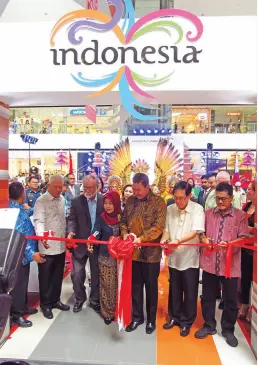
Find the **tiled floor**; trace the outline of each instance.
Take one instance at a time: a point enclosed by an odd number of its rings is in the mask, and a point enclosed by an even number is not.
[[[33,327],[28,329],[19,329],[15,331],[0,351],[0,358],[13,358],[26,359],[30,365],[86,364],[127,365],[197,365],[228,365],[241,363],[241,365],[254,365],[256,361],[245,338],[237,324],[236,333],[239,340],[239,346],[233,349],[228,346],[218,331],[217,335],[204,340],[198,340],[194,338],[194,331],[203,324],[199,305],[198,317],[189,336],[185,338],[180,337],[178,327],[166,332],[162,328],[166,312],[168,283],[166,270],[160,274],[159,293],[159,306],[157,322],[157,331],[151,335],[145,335],[145,325],[140,326],[135,332],[129,333],[119,331],[116,323],[106,326],[101,318],[90,308],[85,305],[80,313],[54,311],[55,318],[51,320],[46,319],[39,313],[29,318],[33,321]],[[70,275],[64,279],[62,300],[72,305],[74,301]],[[217,319],[221,316],[221,311],[217,311]]]

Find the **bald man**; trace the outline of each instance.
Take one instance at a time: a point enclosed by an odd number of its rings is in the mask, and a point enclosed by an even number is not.
[[[216,192],[215,187],[216,189],[215,185],[209,192],[205,202],[205,210],[209,209],[210,208],[214,208],[217,206],[216,201]],[[226,171],[220,171],[216,176],[216,185],[217,185],[222,182],[225,182],[230,183],[230,174]],[[234,197],[232,202],[232,206],[235,208],[242,209],[242,207],[239,200],[235,196],[235,191],[234,193]]]
[[[51,320],[53,317],[52,309],[56,308],[65,312],[71,308],[67,305],[63,304],[60,300],[65,261],[65,243],[58,241],[43,242],[39,241],[39,248],[41,252],[45,254],[46,262],[38,266],[39,272],[40,304],[44,317]],[[45,231],[54,231],[56,237],[65,237],[66,233],[65,201],[62,195],[63,185],[63,179],[60,175],[51,176],[47,192],[39,198],[36,202],[34,210],[34,223],[36,234],[42,237]]]

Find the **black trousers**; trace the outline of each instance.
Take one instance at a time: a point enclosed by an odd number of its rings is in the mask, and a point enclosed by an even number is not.
[[[91,282],[90,302],[95,305],[95,304],[99,304],[99,273],[98,256],[95,252],[94,254],[86,253],[82,258],[78,258],[73,255],[72,257],[73,265],[73,269],[71,274],[71,278],[73,283],[73,288],[75,295],[76,301],[81,302],[85,302],[87,299],[85,284],[86,276],[86,272],[85,268],[88,258],[90,262]]]
[[[169,315],[176,323],[182,327],[191,327],[195,320],[197,315],[198,286],[199,284],[199,269],[195,268],[190,268],[186,270],[180,271],[176,269],[169,268],[170,277],[169,282],[169,288],[168,311]]]
[[[61,291],[64,272],[65,260],[65,251],[64,253],[55,255],[45,255],[46,263],[38,264],[39,278],[40,300],[40,305],[42,309],[47,308],[52,308],[53,305],[60,300]]]
[[[250,302],[250,293],[251,285],[253,278],[253,255],[249,254],[248,250],[242,248],[241,253],[241,292],[242,304],[244,304],[248,305]]]
[[[229,333],[234,333],[234,327],[237,319],[238,311],[237,300],[237,296],[238,278],[234,278],[226,279],[225,277],[219,276],[212,274],[203,271],[203,289],[201,302],[202,306],[202,312],[205,323],[204,326],[212,329],[216,328],[215,312],[216,308],[216,290],[219,279],[222,283],[222,295],[224,302],[224,308],[222,313],[221,322],[222,331]]]
[[[143,304],[144,299],[144,295],[143,290],[145,285],[146,298],[146,302],[147,322],[156,323],[156,318],[158,299],[158,279],[160,271],[160,262],[156,263],[151,263],[139,262],[133,261],[132,272],[132,295],[133,317],[133,321],[140,321],[144,319]]]
[[[27,265],[21,265],[21,266],[18,272],[17,279],[14,289],[11,292],[12,299],[11,314],[12,317],[16,318],[24,315],[25,311],[27,307],[27,294],[29,278],[30,268],[30,264],[25,264]]]

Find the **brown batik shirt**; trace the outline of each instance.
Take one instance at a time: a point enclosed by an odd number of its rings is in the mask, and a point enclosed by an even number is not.
[[[127,200],[123,214],[122,214],[120,227],[122,237],[128,233],[133,233],[142,240],[140,242],[160,242],[165,227],[166,213],[166,204],[163,198],[155,195],[150,191],[146,198],[140,200],[135,197],[131,197]],[[161,253],[162,251],[160,247],[150,247],[147,246],[140,249],[136,248],[133,253],[133,260],[135,261],[152,263],[159,262],[161,258]]]

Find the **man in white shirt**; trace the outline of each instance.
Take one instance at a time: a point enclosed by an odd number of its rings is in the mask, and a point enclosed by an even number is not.
[[[56,308],[65,312],[71,308],[67,305],[61,303],[60,299],[63,277],[65,261],[65,244],[60,241],[54,241],[44,242],[39,241],[39,249],[45,256],[46,262],[38,266],[39,272],[40,304],[44,317],[51,320],[53,317],[52,309]],[[56,237],[65,237],[66,231],[65,204],[64,198],[61,195],[63,187],[63,178],[58,175],[53,175],[50,179],[48,190],[44,195],[37,199],[34,210],[34,223],[36,234],[42,237],[45,231],[54,231]]]
[[[198,285],[199,281],[199,247],[191,246],[184,246],[184,243],[199,243],[198,233],[204,232],[204,211],[202,206],[190,200],[192,187],[186,181],[180,181],[174,185],[173,194],[175,203],[167,208],[166,227],[161,242],[168,242],[180,244],[169,256],[169,264],[170,282],[168,306],[168,310],[170,318],[169,321],[164,324],[163,328],[167,330],[180,325],[180,335],[184,337],[188,335],[191,327],[196,318],[197,312]]]

